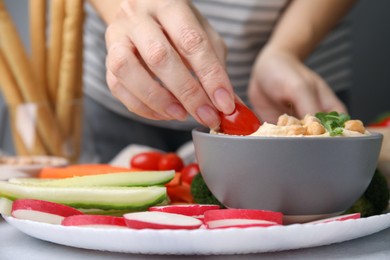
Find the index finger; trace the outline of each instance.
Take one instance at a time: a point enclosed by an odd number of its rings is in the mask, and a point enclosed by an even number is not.
[[[200,23],[191,8],[182,1],[177,1],[177,5],[169,6],[165,8],[161,8],[157,13],[157,18],[173,43],[178,53],[187,61],[215,107],[222,112],[226,114],[232,113],[234,109],[234,96],[233,89],[225,69],[214,49],[205,30]]]

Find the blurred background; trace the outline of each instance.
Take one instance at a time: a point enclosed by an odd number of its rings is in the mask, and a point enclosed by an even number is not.
[[[353,30],[352,34],[353,48],[353,85],[351,93],[350,108],[351,117],[360,119],[367,123],[369,122],[379,114],[386,111],[390,111],[390,31],[387,26],[390,24],[390,1],[386,0],[360,0],[350,14]],[[14,18],[20,32],[27,47],[28,45],[28,19],[27,0],[5,0],[6,5]]]

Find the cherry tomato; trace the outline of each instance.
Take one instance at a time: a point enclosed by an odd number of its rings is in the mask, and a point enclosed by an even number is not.
[[[390,118],[386,118],[379,122],[370,124],[369,126],[374,127],[390,127]]]
[[[236,135],[248,135],[253,133],[260,127],[261,123],[254,113],[246,106],[236,100],[235,105],[235,109],[233,113],[229,115],[226,115],[220,112],[221,119],[220,132],[227,134]]]
[[[138,154],[133,157],[132,158],[130,162],[130,167],[145,170],[158,170],[159,166],[159,162],[163,155],[161,152],[153,151],[149,151],[147,152],[143,152]]]
[[[182,181],[187,183],[190,184],[191,184],[193,179],[200,171],[199,167],[197,163],[191,163],[184,167],[181,171],[181,175]]]
[[[158,169],[161,170],[175,170],[176,172],[180,172],[184,166],[184,164],[182,160],[177,154],[173,153],[165,153],[160,159],[158,163]]]
[[[371,127],[390,127],[390,112],[386,112],[381,114],[370,124],[368,125]]]

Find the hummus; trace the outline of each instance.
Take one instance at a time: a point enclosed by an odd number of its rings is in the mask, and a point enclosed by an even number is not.
[[[273,124],[265,122],[253,133],[249,136],[289,137],[329,137],[331,136],[327,129],[322,125],[320,120],[316,117],[310,114],[306,115],[303,119],[300,119],[284,114],[278,118],[277,124]],[[347,137],[368,135],[370,134],[365,128],[361,120],[349,120],[345,122],[342,134],[337,136],[349,136]],[[212,134],[217,132],[211,131]]]

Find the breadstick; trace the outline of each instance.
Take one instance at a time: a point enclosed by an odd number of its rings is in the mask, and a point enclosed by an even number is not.
[[[22,94],[20,93],[14,77],[9,69],[1,49],[0,47],[0,85],[7,104],[10,109],[11,119],[11,127],[14,144],[16,150],[19,155],[42,155],[47,154],[39,135],[35,135],[35,141],[32,147],[27,147],[27,143],[25,143],[18,129],[15,125],[16,113],[16,109],[18,106],[23,104]]]
[[[74,108],[71,103],[75,101],[76,95],[80,90],[75,89],[80,87],[78,80],[80,71],[78,63],[81,62],[78,57],[79,55],[80,43],[78,42],[82,39],[83,19],[84,14],[83,5],[83,0],[67,0],[65,6],[65,18],[63,32],[63,38],[62,53],[60,69],[59,86],[57,98],[57,102],[56,115],[65,136],[70,138],[72,130],[72,117],[74,114]]]
[[[78,41],[77,65],[76,69],[77,73],[76,80],[76,90],[75,94],[76,104],[76,108],[75,115],[72,128],[73,143],[74,151],[74,158],[79,158],[81,151],[82,141],[84,116],[83,115],[84,111],[83,110],[83,37],[80,37]],[[84,16],[83,19],[84,22]]]
[[[75,99],[74,104],[75,106],[73,122],[71,131],[73,147],[74,157],[73,155],[74,161],[78,159],[80,155],[82,143],[83,123],[83,117],[84,119],[83,112],[84,114],[83,107],[83,91],[82,93],[83,81],[82,73],[83,61],[83,56],[82,52],[83,48],[83,43],[82,38],[79,42],[79,49],[77,59],[78,60],[76,69],[78,73],[76,79],[77,80],[76,84]]]
[[[46,0],[30,0],[29,3],[30,33],[31,51],[31,63],[35,78],[36,86],[37,91],[41,91],[46,98],[48,95],[47,86],[46,69]]]
[[[63,27],[65,15],[65,0],[51,0],[50,5],[50,13],[49,40],[47,69],[48,79],[48,87],[49,97],[53,105],[56,103],[58,86],[59,75],[61,55],[62,50],[63,32]]]
[[[16,82],[20,89],[24,102],[38,104],[38,108],[37,126],[43,142],[51,154],[56,155],[62,155],[62,134],[56,122],[54,115],[50,109],[44,94],[36,86],[28,58],[18,34],[15,26],[8,12],[5,7],[4,2],[0,0],[0,36],[1,34],[0,43],[6,60],[15,78]]]

